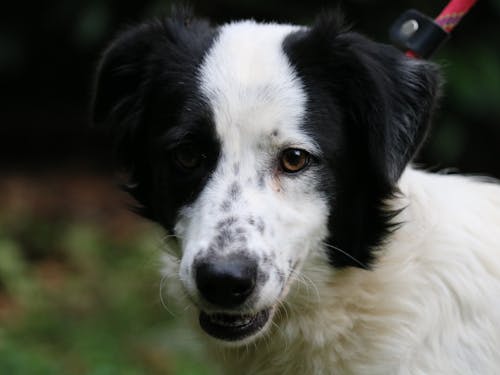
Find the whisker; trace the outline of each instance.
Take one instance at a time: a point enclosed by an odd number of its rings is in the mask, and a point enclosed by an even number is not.
[[[353,256],[349,254],[345,251],[333,245],[323,242],[323,245],[327,247],[337,251],[354,261],[365,269],[369,269],[369,267],[365,264],[357,259]]]
[[[287,337],[282,327],[273,320],[272,320],[270,325],[274,326],[277,331],[283,338],[285,345],[284,350],[287,351],[288,349],[289,341],[288,343]],[[289,318],[288,313],[286,310],[286,306],[280,300],[279,305],[280,309],[278,309],[278,313],[281,314],[281,309],[282,311],[283,309],[286,316],[288,320]]]
[[[310,286],[312,287],[316,295],[316,299],[318,303],[321,301],[321,298],[319,290],[317,286],[314,282],[314,281],[310,279],[307,275],[303,274],[300,275],[304,281],[305,285]]]
[[[280,299],[279,304],[280,310],[279,308],[280,315],[282,310],[285,316],[287,321],[290,320],[290,316],[289,316],[287,308],[285,304]]]
[[[174,235],[169,235],[164,238],[160,241],[162,242],[159,246],[160,250],[168,254],[173,255],[179,258],[181,255],[180,247],[176,244],[170,241],[171,238],[176,238],[176,236]]]
[[[160,281],[160,285],[159,290],[160,301],[163,307],[172,317],[176,317],[174,313],[170,310],[165,301],[163,290],[165,284],[167,280],[167,276],[163,276]]]
[[[314,281],[310,279],[307,275],[300,273],[299,273],[296,269],[292,268],[288,270],[290,272],[290,276],[300,284],[298,285],[304,285],[307,291],[311,290],[311,287],[314,291],[316,296],[316,302],[320,303],[321,299],[321,298],[319,290]]]
[[[264,343],[265,341],[267,351],[269,352],[270,350],[270,344],[272,339],[271,338],[270,330],[269,330],[264,334],[263,339]]]

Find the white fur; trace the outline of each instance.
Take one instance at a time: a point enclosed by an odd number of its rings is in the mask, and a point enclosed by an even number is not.
[[[260,257],[261,265],[269,277],[263,286],[258,299],[248,310],[254,312],[273,306],[281,299],[281,295],[286,289],[284,282],[289,279],[293,266],[305,259],[309,248],[325,235],[325,226],[328,213],[324,198],[310,193],[315,184],[313,170],[293,179],[284,177],[277,172],[279,154],[284,147],[299,147],[312,152],[318,152],[317,147],[310,137],[301,132],[299,126],[304,115],[305,96],[302,88],[280,47],[284,37],[295,29],[291,26],[259,25],[253,22],[226,25],[205,60],[200,72],[200,78],[202,90],[213,109],[217,133],[221,142],[222,154],[216,170],[201,194],[193,205],[184,209],[175,232],[182,240],[183,255],[181,263],[180,276],[188,293],[200,306],[204,303],[198,298],[192,267],[195,258],[207,255],[211,244],[220,232],[220,222],[232,217],[238,220],[232,226],[246,231],[247,250]],[[221,250],[228,253],[240,251],[236,244]],[[237,198],[231,198],[231,189],[236,185],[240,191]],[[264,228],[261,233],[250,225],[250,220]],[[261,264],[266,257],[273,258],[272,266]],[[224,210],[220,208],[225,204],[231,208]],[[209,311],[211,306],[202,306]]]
[[[183,211],[175,232],[181,239],[182,260],[167,255],[164,272],[171,294],[182,299],[184,290],[196,306],[206,308],[198,296],[191,271],[194,258],[205,253],[218,231],[217,223],[231,214],[248,233],[248,251],[261,256],[274,257],[273,266],[268,266],[269,277],[251,311],[274,305],[273,323],[263,330],[264,334],[239,347],[222,346],[210,338],[208,343],[228,374],[294,375],[313,374],[416,374],[500,374],[500,186],[458,176],[429,174],[408,168],[399,181],[400,194],[386,204],[393,208],[404,208],[395,220],[403,224],[377,253],[374,270],[350,268],[337,270],[328,264],[322,242],[327,235],[326,224],[328,214],[325,200],[315,187],[314,168],[293,179],[277,174],[275,162],[277,152],[287,146],[299,146],[312,152],[319,152],[314,142],[300,130],[305,98],[303,90],[279,45],[293,27],[272,25],[258,26],[250,21],[224,27],[200,69],[200,82],[214,112],[217,132],[222,144],[222,156],[216,170],[197,200]],[[235,182],[241,189],[226,212],[220,209]],[[247,223],[250,217],[265,221],[265,231],[260,233]],[[194,307],[187,312],[196,330],[198,309]],[[299,264],[296,274],[291,272],[290,264]],[[280,271],[286,274],[284,282],[276,276]],[[264,187],[259,187],[259,175],[263,176]],[[229,246],[224,251],[237,251]],[[270,135],[277,128],[278,136]]]

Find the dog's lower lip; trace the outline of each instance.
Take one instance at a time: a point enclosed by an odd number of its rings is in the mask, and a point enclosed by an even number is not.
[[[200,313],[199,319],[200,325],[205,332],[218,339],[226,341],[236,341],[241,340],[254,334],[261,330],[270,318],[270,309],[266,309],[254,314],[244,314],[240,315],[236,314],[226,314],[222,313],[208,314],[202,311]]]

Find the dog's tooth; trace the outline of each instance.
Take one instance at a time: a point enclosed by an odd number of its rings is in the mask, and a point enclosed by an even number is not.
[[[211,322],[214,324],[226,327],[235,327],[249,324],[253,319],[252,315],[245,315],[237,316],[233,315],[217,314],[212,314],[210,317]]]

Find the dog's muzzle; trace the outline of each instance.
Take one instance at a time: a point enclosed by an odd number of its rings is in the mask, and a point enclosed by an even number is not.
[[[255,334],[263,328],[269,319],[270,315],[270,309],[265,309],[256,313],[249,313],[246,303],[254,294],[257,288],[258,270],[257,262],[245,255],[235,254],[228,256],[211,256],[195,263],[195,275],[196,284],[200,297],[210,306],[210,310],[218,312],[210,313],[201,311],[199,319],[200,325],[205,332],[214,337],[226,341],[238,341]]]

